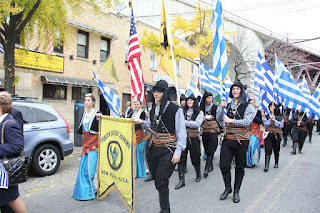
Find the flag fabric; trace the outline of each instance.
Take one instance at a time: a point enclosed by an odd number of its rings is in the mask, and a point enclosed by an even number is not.
[[[173,64],[173,58],[171,52],[170,40],[169,39],[170,33],[167,27],[167,23],[165,7],[165,0],[162,0],[161,18],[160,35],[160,45],[161,53],[160,64],[159,64],[162,69],[175,81],[175,76]]]
[[[134,17],[133,13],[133,9],[132,11],[131,19],[130,34],[129,41],[128,62],[128,69],[130,70],[131,76],[131,93],[134,98],[144,103],[145,101],[144,86],[143,77],[140,60],[141,52],[139,44],[138,35],[136,30]]]
[[[223,82],[224,82],[229,74],[227,56],[225,40],[224,35],[223,19],[222,10],[222,6],[220,0],[213,0],[213,63],[214,75],[217,79],[222,81]]]
[[[255,79],[255,85],[259,86],[260,88],[260,104],[259,108],[265,111],[267,113],[265,114],[270,114],[269,109],[269,105],[273,100],[273,89],[275,76],[273,71],[265,60],[263,56],[258,52],[258,56],[256,64],[255,72],[255,76],[254,81]]]
[[[214,70],[200,62],[199,75],[200,84],[202,88],[209,91],[214,93],[218,93],[221,97],[222,96],[222,92],[221,81],[217,80],[214,76],[213,71]]]
[[[123,119],[106,116],[101,116],[99,135],[99,150],[98,173],[98,181],[97,200],[103,200],[110,193],[114,190],[116,190],[126,206],[131,213],[135,212],[135,168],[134,170],[135,162],[135,158],[134,154],[135,148],[134,143],[136,136],[134,132],[134,126],[131,119]]]
[[[305,76],[303,76],[303,79],[301,83],[301,87],[300,87],[304,96],[307,100],[308,101],[310,101],[312,96],[311,97],[311,93],[307,82],[305,78]]]
[[[0,162],[0,188],[7,189],[8,189],[8,174],[3,165],[1,159]]]
[[[192,94],[196,95],[194,96],[197,97],[199,96],[202,97],[202,95],[200,91],[192,80],[191,79],[187,90],[186,95],[188,97]]]
[[[260,89],[259,87],[255,85],[255,80],[254,76],[250,76],[250,98],[254,99],[259,101],[260,99]]]
[[[113,59],[111,54],[110,53],[107,57],[107,58],[104,64],[103,65],[104,68],[109,72],[110,72],[111,76],[112,77],[118,82],[119,82],[119,78],[118,78],[116,70],[114,64]]]
[[[94,77],[105,100],[111,112],[112,116],[116,117],[120,117],[118,111],[120,107],[120,100],[118,96],[107,86],[103,83],[95,72],[93,72]]]
[[[4,53],[4,48],[2,44],[0,42],[0,53],[4,54],[2,53]]]
[[[223,84],[224,95],[226,99],[226,100],[228,103],[232,101],[233,100],[229,97],[230,91],[230,89],[233,83],[228,75],[224,83]]]
[[[310,110],[308,106],[308,102],[305,98],[300,88],[299,87],[291,74],[280,60],[279,58],[276,58],[276,70],[277,74],[279,77],[279,79],[277,79],[277,95],[284,99],[285,99],[284,106],[285,106],[292,109],[301,110],[305,112],[307,114]]]
[[[309,102],[309,104],[311,112],[312,113],[315,115],[315,119],[317,120],[320,119],[320,109],[319,111],[320,107],[320,83],[319,83],[316,90],[313,94]]]
[[[53,39],[52,34],[49,32],[48,31],[47,38],[48,45],[47,48],[47,53],[48,55],[52,55],[53,51],[54,53]]]

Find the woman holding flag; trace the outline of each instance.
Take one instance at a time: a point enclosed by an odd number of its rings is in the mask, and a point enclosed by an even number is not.
[[[227,105],[227,103],[223,101],[223,106],[227,106],[227,115],[224,116],[225,130],[225,135],[222,144],[221,148],[220,161],[220,169],[223,176],[224,181],[225,185],[225,191],[220,195],[220,200],[224,200],[227,198],[228,194],[232,192],[231,183],[231,163],[234,157],[236,166],[235,169],[235,176],[234,189],[233,202],[236,203],[240,202],[239,192],[244,175],[245,172],[244,169],[246,165],[246,153],[248,148],[250,132],[249,127],[253,120],[256,115],[256,109],[252,105],[247,102],[245,89],[243,85],[239,80],[231,86],[230,91],[229,97],[234,99],[233,101]]]

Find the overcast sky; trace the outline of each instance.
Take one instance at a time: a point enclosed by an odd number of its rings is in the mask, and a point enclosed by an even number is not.
[[[320,37],[320,0],[221,0],[223,9],[226,15],[230,12],[275,32],[281,35],[289,38],[289,42],[295,42],[295,39],[310,39]],[[320,54],[320,38],[318,40],[300,43],[315,50]],[[199,0],[206,2],[212,4],[212,0]]]

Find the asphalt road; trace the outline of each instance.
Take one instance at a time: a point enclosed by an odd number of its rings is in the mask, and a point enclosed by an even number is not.
[[[271,167],[267,173],[263,172],[264,164],[264,149],[262,149],[262,157],[260,162],[255,168],[247,169],[242,185],[240,193],[241,202],[237,204],[232,202],[232,194],[224,201],[219,201],[219,196],[224,190],[224,185],[221,173],[218,166],[219,162],[219,147],[214,158],[214,171],[209,174],[208,178],[202,178],[201,182],[195,183],[195,172],[188,158],[188,172],[186,175],[186,187],[177,190],[173,189],[178,182],[178,173],[175,171],[170,180],[170,190],[171,212],[178,213],[199,212],[203,213],[218,212],[222,212],[226,213],[233,212],[306,212],[310,213],[315,212],[320,212],[320,136],[315,131],[313,141],[310,145],[307,138],[303,150],[303,154],[291,155],[291,141],[289,138],[289,144],[286,148],[281,147],[280,158],[280,164],[278,169],[273,168],[274,162],[273,155],[270,163]],[[102,212],[114,213],[129,212],[115,190],[102,201],[96,199],[91,201],[77,201],[71,196],[76,179],[80,158],[80,153],[75,153],[63,160],[60,168],[56,174],[48,177],[30,177],[28,182],[20,185],[21,198],[25,201],[28,211],[32,213],[77,212],[93,212],[97,213]],[[135,212],[142,212],[155,213],[160,211],[158,200],[158,195],[153,182],[146,183],[141,179],[136,179],[136,203]],[[203,172],[205,162],[202,158],[202,170]],[[234,176],[234,168],[232,172]]]

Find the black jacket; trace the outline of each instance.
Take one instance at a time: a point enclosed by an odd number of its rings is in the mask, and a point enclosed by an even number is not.
[[[91,125],[90,132],[90,133],[94,134],[98,134],[99,126],[99,121],[96,117],[95,115]],[[80,134],[84,133],[83,132],[83,121],[84,113],[83,113],[81,121],[79,126],[78,129],[77,133]],[[102,113],[100,111],[96,111],[96,115],[98,113]]]

